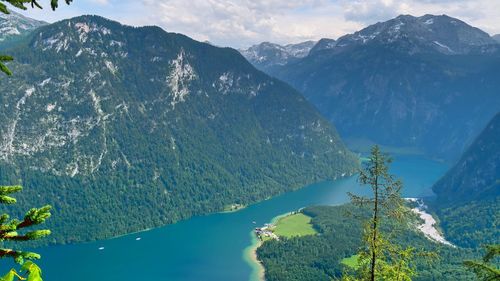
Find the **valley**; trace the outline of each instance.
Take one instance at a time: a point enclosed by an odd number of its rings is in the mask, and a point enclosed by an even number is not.
[[[269,222],[276,216],[297,210],[303,207],[315,205],[339,205],[348,202],[347,191],[358,190],[358,185],[354,177],[347,177],[331,182],[324,182],[308,186],[292,192],[255,204],[237,212],[196,217],[167,226],[145,232],[132,234],[114,239],[73,245],[52,246],[38,250],[44,256],[40,262],[47,280],[60,281],[67,280],[66,276],[71,275],[73,281],[139,279],[154,279],[160,276],[166,280],[179,281],[183,280],[194,281],[200,280],[215,281],[249,280],[250,276],[257,277],[259,270],[249,259],[247,249],[255,240],[253,234],[254,228]],[[403,156],[396,158],[392,169],[394,173],[403,178],[407,187],[404,196],[411,197],[424,197],[430,194],[432,183],[440,177],[448,168],[445,164],[419,157]]]
[[[167,280],[172,281],[266,281],[493,280],[500,279],[500,79],[500,30],[490,18],[500,7],[490,3],[487,12],[458,13],[446,9],[436,14],[436,7],[459,7],[451,1],[421,1],[418,13],[407,14],[412,6],[391,1],[293,1],[289,3],[229,0],[219,1],[92,1],[52,0],[47,5],[52,15],[37,1],[0,0],[0,259],[0,280],[59,281]]]

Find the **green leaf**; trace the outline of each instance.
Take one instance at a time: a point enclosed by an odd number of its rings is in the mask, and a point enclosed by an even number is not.
[[[16,276],[15,271],[14,269],[11,269],[7,274],[0,278],[0,281],[13,281]]]
[[[11,74],[12,76],[12,72],[2,63],[0,63],[0,71],[10,76]]]
[[[22,186],[18,185],[14,185],[16,186],[0,186],[0,193],[1,195],[5,195],[15,193],[22,191]],[[11,58],[13,57],[5,56],[0,56],[0,60],[5,61],[13,59]]]
[[[4,195],[0,195],[0,203],[3,204],[7,204],[9,205],[14,204],[18,201],[14,198],[9,196]],[[8,75],[10,75],[9,73]]]
[[[28,281],[42,281],[42,272],[40,268],[34,263],[30,261],[28,261],[24,263],[22,267],[22,270],[27,271],[29,274],[27,280]]]
[[[9,14],[9,11],[8,11],[6,6],[2,3],[0,3],[0,12],[5,14]]]
[[[27,236],[29,240],[34,240],[43,238],[51,234],[51,231],[49,230],[37,230],[35,231],[34,231],[26,233],[26,238]]]
[[[28,211],[25,216],[25,221],[29,221],[33,223],[34,224],[40,224],[42,223],[51,216],[50,210],[53,208],[49,205],[47,205],[40,208],[34,208]]]

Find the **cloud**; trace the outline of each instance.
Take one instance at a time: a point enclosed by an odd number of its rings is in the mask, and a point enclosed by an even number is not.
[[[165,0],[159,4],[153,0],[143,0],[144,5],[154,13],[154,17],[158,24],[170,31],[175,31],[187,34],[199,40],[208,40],[218,44],[238,47],[245,46],[263,41],[271,41],[279,43],[294,42],[325,37],[336,38],[347,33],[351,33],[362,28],[367,25],[393,18],[400,14],[412,14],[418,16],[429,13],[434,14],[447,14],[458,17],[472,24],[491,32],[495,30],[500,33],[500,22],[496,22],[500,15],[500,4],[491,4],[500,1],[478,0],[300,0],[276,0],[272,1],[256,0],[252,1],[244,0],[194,0],[190,1],[176,0]]]
[[[446,14],[459,18],[492,34],[500,33],[500,1],[482,0],[252,0],[161,0],[77,0],[68,7],[64,5],[56,12],[43,11],[29,12],[28,16],[50,21],[83,14],[96,14],[131,25],[158,25],[170,32],[180,32],[201,41],[208,40],[215,44],[223,46],[244,47],[264,41],[283,43],[297,42],[325,37],[334,38],[356,31],[370,24],[390,19],[400,14],[411,14],[417,16],[428,14]]]

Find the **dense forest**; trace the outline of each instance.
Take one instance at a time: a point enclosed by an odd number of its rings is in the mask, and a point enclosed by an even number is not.
[[[4,120],[0,126],[0,182],[7,184],[22,184],[25,188],[19,199],[19,211],[31,205],[52,204],[54,218],[47,224],[53,231],[50,243],[66,243],[101,239],[176,222],[197,215],[220,211],[230,204],[249,204],[317,181],[337,178],[355,172],[358,159],[343,144],[334,127],[293,88],[257,70],[233,49],[216,47],[198,42],[180,34],[168,33],[157,27],[133,28],[96,16],[84,16],[40,27],[12,49],[4,50],[17,58],[9,66],[16,75],[8,78],[0,77],[4,93],[0,98],[0,117]]]
[[[310,236],[298,237],[289,239],[271,240],[264,242],[262,246],[257,249],[258,257],[266,269],[266,281],[282,281],[286,280],[297,281],[329,280],[341,277],[346,268],[341,262],[344,258],[348,258],[355,254],[361,242],[362,232],[362,225],[355,217],[365,216],[369,212],[349,204],[340,206],[321,206],[309,207],[303,210],[304,214],[312,217],[312,224],[319,234]],[[451,247],[439,244],[428,239],[421,233],[417,231],[414,224],[401,226],[393,225],[394,228],[398,228],[396,240],[403,245],[411,245],[421,253],[430,252],[437,253],[437,257],[430,259],[426,256],[417,254],[414,264],[418,275],[412,280],[472,280],[474,275],[469,272],[462,264],[464,259],[480,257],[480,252],[476,250]]]

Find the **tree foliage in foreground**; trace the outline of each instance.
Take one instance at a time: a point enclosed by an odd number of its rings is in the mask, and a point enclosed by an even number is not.
[[[356,274],[351,275],[346,273],[343,278],[345,280],[394,280],[407,281],[417,274],[412,262],[415,249],[411,247],[404,248],[393,242],[392,234],[380,231],[384,225],[393,222],[406,223],[408,213],[400,194],[402,187],[402,182],[389,173],[389,164],[393,161],[381,152],[378,146],[374,146],[371,151],[371,155],[369,160],[359,172],[359,182],[363,185],[368,185],[372,189],[373,197],[364,197],[349,193],[352,203],[356,206],[370,208],[371,212],[370,218],[364,220],[365,224],[363,235],[363,244],[358,255],[358,268]]]
[[[40,208],[31,208],[25,215],[23,220],[11,219],[9,215],[5,213],[0,216],[0,241],[3,243],[38,240],[50,235],[50,230],[45,229],[37,230],[25,231],[25,229],[44,223],[51,215],[51,208],[50,204]],[[36,260],[40,258],[39,254],[32,252],[18,250],[7,248],[0,248],[0,258],[12,258],[17,263],[21,264],[20,273],[13,268],[4,276],[0,277],[0,281],[12,281],[16,278],[19,280],[38,281],[42,281],[42,270],[31,260]],[[42,9],[42,6],[35,0],[0,0],[0,13],[9,14],[6,3],[19,9],[26,10],[28,4],[33,8],[37,8]],[[22,186],[0,186],[0,204],[12,205],[18,201],[10,195],[22,190]],[[4,63],[13,60],[12,56],[0,55],[0,71],[8,75],[12,75],[12,73]],[[55,10],[58,6],[58,0],[50,0],[51,9]],[[73,0],[64,0],[68,4]]]
[[[27,212],[22,220],[14,219],[10,219],[9,215],[4,213],[0,217],[0,241],[3,243],[37,240],[50,235],[50,230],[45,229],[39,230],[30,230],[26,231],[28,228],[42,224],[51,216],[51,206],[48,205],[40,208],[33,208]],[[32,260],[40,259],[40,255],[36,253],[8,248],[0,248],[0,258],[11,258],[22,266],[19,274],[15,269],[11,269],[5,276],[0,277],[0,281],[12,281],[16,277],[20,280],[37,281],[42,281],[42,273],[40,269]],[[17,202],[15,198],[11,197],[11,194],[18,192],[22,190],[22,186],[0,186],[0,204],[4,204],[11,205]]]
[[[464,262],[464,265],[476,274],[478,280],[487,281],[491,281],[500,280],[500,270],[497,265],[494,264],[495,259],[497,262],[500,257],[500,244],[495,245],[489,245],[485,246],[486,250],[486,253],[482,261],[475,261],[469,260]]]
[[[10,13],[7,8],[7,4],[20,9],[25,10],[29,7],[42,9],[42,6],[38,2],[40,1],[34,0],[0,0],[0,12],[6,14]],[[9,69],[5,64],[5,63],[13,60],[13,57],[6,55],[0,55],[0,71],[8,75],[12,75],[12,73]],[[54,10],[58,7],[59,1],[57,0],[51,0],[50,3],[52,9]],[[73,0],[64,0],[66,4],[70,4]]]

